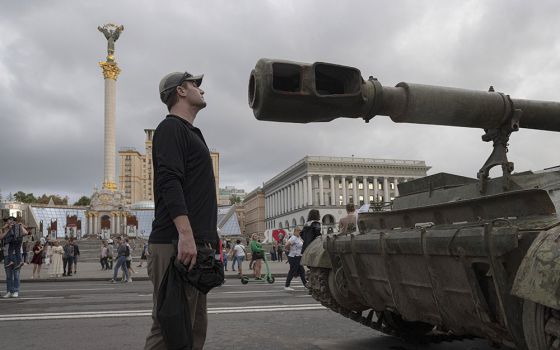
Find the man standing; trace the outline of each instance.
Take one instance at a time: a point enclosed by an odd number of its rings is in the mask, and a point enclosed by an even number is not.
[[[347,234],[352,233],[357,231],[357,214],[356,216],[354,204],[350,203],[349,202],[346,206],[347,216],[343,218],[340,219],[339,224],[339,230],[340,234]]]
[[[170,113],[158,126],[154,133],[152,154],[154,174],[155,215],[149,240],[148,273],[154,288],[153,296],[154,306],[152,315],[153,323],[151,330],[146,340],[145,350],[166,349],[159,322],[156,317],[158,291],[171,257],[176,255],[177,260],[191,269],[196,262],[197,248],[210,244],[213,248],[217,248],[219,238],[217,232],[217,207],[214,174],[209,150],[200,130],[192,125],[198,113],[206,104],[200,86],[203,76],[194,76],[189,73],[176,73],[167,74],[159,84],[160,99],[167,107]],[[199,292],[192,285],[185,285],[185,299],[188,304],[192,323],[193,349],[202,349],[206,338],[207,320],[206,295]],[[177,241],[177,249],[172,242]]]
[[[64,271],[63,276],[72,276],[72,270],[74,258],[74,247],[70,238],[66,243],[63,249],[64,250],[63,261],[63,267]]]
[[[4,261],[4,265],[6,277],[6,293],[2,298],[19,298],[21,256],[21,245],[18,241],[22,235],[28,234],[27,230],[21,224],[16,221],[16,218],[11,216],[3,220],[6,224],[0,229],[0,240],[3,244]],[[20,257],[18,261],[18,253]]]

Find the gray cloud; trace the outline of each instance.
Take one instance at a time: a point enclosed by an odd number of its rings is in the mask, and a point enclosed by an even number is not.
[[[309,62],[324,61],[356,66],[364,76],[375,75],[385,86],[404,81],[486,90],[490,84],[514,97],[559,100],[557,89],[560,47],[558,14],[560,2],[543,1],[536,5],[523,1],[319,1],[161,1],[113,1],[79,2],[65,0],[45,1],[5,2],[0,17],[0,39],[0,186],[3,194],[16,191],[54,192],[73,197],[91,193],[93,184],[102,182],[103,80],[97,63],[105,57],[106,42],[96,26],[112,21],[124,25],[125,30],[117,43],[117,59],[123,71],[117,83],[117,147],[130,146],[143,150],[143,128],[154,128],[167,112],[156,96],[159,79],[169,71],[182,70],[205,73],[204,88],[209,106],[199,114],[196,123],[204,132],[210,147],[221,153],[221,183],[251,190],[307,154],[412,159],[425,159],[433,168],[431,173],[446,171],[473,177],[490,152],[492,145],[480,142],[481,130],[395,124],[381,115],[367,125],[357,120],[338,120],[324,124],[302,125],[258,122],[246,102],[248,75],[258,58],[267,57]],[[517,170],[538,169],[558,164],[555,151],[560,145],[559,139],[555,133],[522,130],[511,137],[510,156]]]

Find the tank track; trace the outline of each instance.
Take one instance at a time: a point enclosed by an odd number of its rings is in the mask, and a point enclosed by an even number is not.
[[[330,269],[320,268],[311,268],[309,272],[309,294],[316,300],[329,309],[338,313],[356,322],[388,335],[400,338],[410,343],[419,344],[424,344],[448,342],[476,338],[472,336],[456,335],[450,332],[445,332],[433,330],[426,334],[422,335],[408,333],[401,330],[390,327],[384,322],[382,317],[373,319],[376,313],[373,309],[360,312],[349,310],[340,305],[331,294],[328,283],[328,278]],[[368,316],[363,316],[365,312]]]

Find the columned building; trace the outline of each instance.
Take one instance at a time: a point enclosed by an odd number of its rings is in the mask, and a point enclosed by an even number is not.
[[[310,209],[319,209],[321,215],[323,227],[325,231],[331,227],[336,233],[339,220],[346,215],[345,208],[346,203],[354,203],[358,209],[362,204],[387,204],[399,195],[398,190],[399,183],[426,176],[430,167],[426,165],[425,161],[410,160],[377,159],[367,158],[306,156],[268,181],[264,183],[263,188],[265,195],[265,221],[266,229],[283,228],[291,229],[297,225],[304,225]]]

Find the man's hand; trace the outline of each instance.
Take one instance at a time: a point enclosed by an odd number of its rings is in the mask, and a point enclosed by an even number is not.
[[[178,252],[177,259],[183,264],[187,266],[189,271],[193,268],[196,262],[197,253],[196,244],[194,238],[193,232],[188,219],[187,215],[182,215],[177,217],[173,220],[179,234],[178,248]]]

